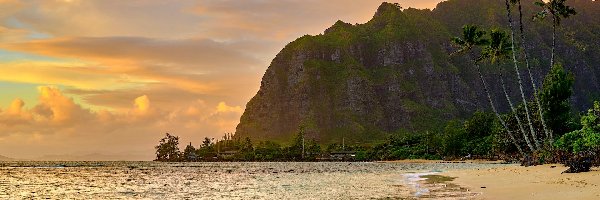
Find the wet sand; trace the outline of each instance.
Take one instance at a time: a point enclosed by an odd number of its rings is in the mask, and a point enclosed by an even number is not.
[[[453,180],[444,183],[456,185],[453,192],[464,194],[461,198],[478,199],[508,199],[512,200],[523,199],[576,199],[580,200],[593,199],[600,199],[600,168],[592,168],[591,172],[572,174],[560,174],[568,168],[561,165],[546,165],[531,167],[523,167],[516,165],[506,165],[501,167],[482,169],[450,170],[437,174],[446,177],[452,177]]]

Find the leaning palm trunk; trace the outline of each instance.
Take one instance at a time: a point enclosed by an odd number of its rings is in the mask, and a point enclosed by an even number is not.
[[[527,51],[527,45],[525,36],[524,31],[523,17],[521,1],[519,0],[518,3],[519,16],[520,32],[520,37],[522,42],[524,59],[525,59],[526,66],[533,90],[534,98],[537,104],[538,111],[539,117],[543,127],[545,135],[546,138],[550,138],[549,130],[547,127],[545,120],[543,116],[542,106],[540,103],[537,90],[537,86],[531,72],[531,68],[530,66],[529,59]]]
[[[553,16],[553,32],[552,41],[551,58],[551,62],[550,71],[554,65],[555,54],[556,40],[556,20]],[[551,130],[549,133],[549,138],[551,142],[555,139],[553,137],[553,133]]]
[[[507,15],[511,32],[511,41],[512,57],[516,74],[518,79],[519,87],[523,103],[525,108],[527,120],[529,127],[530,133],[535,143],[536,150],[540,148],[540,144],[538,140],[532,123],[526,98],[524,93],[521,76],[519,71],[517,58],[516,57],[515,40],[515,36],[512,18],[509,0],[505,0],[506,3]]]
[[[525,156],[524,152],[521,147],[516,140],[516,139],[513,134],[513,133],[506,123],[502,118],[498,112],[494,104],[489,91],[485,80],[481,72],[481,70],[479,64],[475,63],[476,68],[486,94],[491,107],[501,124],[506,130],[512,142],[516,147],[519,152],[522,156]]]
[[[550,70],[554,65],[555,56],[556,38],[556,20],[554,16],[553,17],[553,29],[552,40],[551,55],[550,66]]]
[[[532,145],[528,135],[524,129],[520,118],[518,115],[518,113],[513,104],[507,92],[503,76],[502,69],[499,70],[501,70],[500,75],[501,84],[503,91],[511,109],[514,114],[516,120],[520,130],[527,144],[531,151],[531,152],[535,151],[535,149],[533,145]]]

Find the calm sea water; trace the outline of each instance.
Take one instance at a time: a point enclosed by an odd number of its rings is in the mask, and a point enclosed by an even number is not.
[[[488,168],[494,166],[478,164],[413,164],[391,163],[225,163],[169,163],[147,162],[0,162],[0,199],[207,199],[370,199],[393,198],[413,198],[420,193],[425,192],[416,185],[412,173],[421,173],[472,168]]]

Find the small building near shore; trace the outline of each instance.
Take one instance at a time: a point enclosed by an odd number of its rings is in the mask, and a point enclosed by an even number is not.
[[[354,160],[356,156],[356,151],[335,151],[330,153],[330,159],[333,160]]]
[[[230,158],[234,156],[234,155],[238,153],[238,151],[222,151],[224,152],[219,152],[218,156],[224,158]]]

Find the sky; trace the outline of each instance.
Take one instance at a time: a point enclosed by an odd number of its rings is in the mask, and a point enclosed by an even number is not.
[[[191,142],[197,146],[204,137],[218,138],[227,132],[233,133],[246,104],[258,90],[261,78],[272,59],[288,43],[301,36],[319,34],[339,20],[351,23],[365,23],[372,17],[381,1],[369,0],[181,0],[174,1],[148,0],[0,0],[0,155],[24,159],[38,159],[51,155],[58,156],[95,154],[116,155],[126,159],[147,160],[154,159],[154,147],[167,132],[180,136],[182,146]],[[406,8],[434,8],[440,0],[393,0]]]

